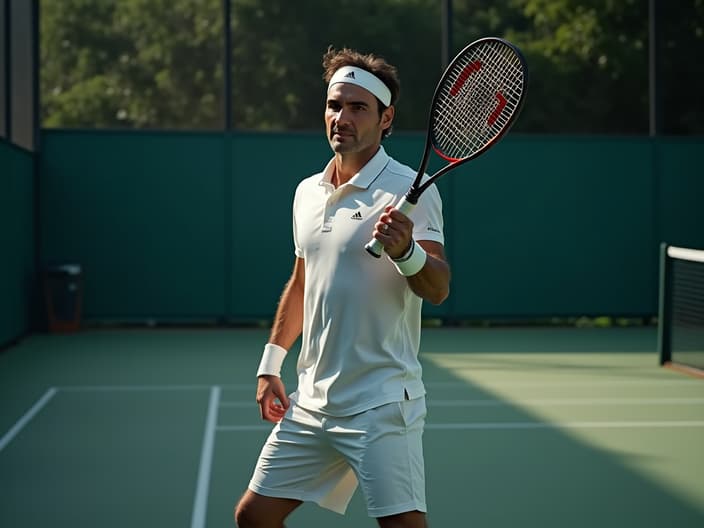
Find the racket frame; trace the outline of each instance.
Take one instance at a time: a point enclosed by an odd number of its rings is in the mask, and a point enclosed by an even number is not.
[[[484,37],[469,44],[459,52],[445,70],[435,89],[428,116],[426,137],[424,153],[415,179],[406,195],[406,200],[411,203],[416,204],[421,194],[438,179],[451,170],[481,155],[497,143],[510,129],[520,113],[525,100],[526,89],[528,82],[528,70],[525,58],[519,48],[510,42],[500,37]],[[490,140],[478,150],[469,156],[457,159],[446,156],[435,147],[432,140],[433,132],[433,116],[437,101],[447,77],[456,63],[460,60],[473,48],[486,42],[500,42],[510,48],[515,54],[521,63],[524,79],[523,83],[524,87],[515,109],[506,125]],[[420,184],[425,173],[429,162],[431,150],[449,163],[436,172],[426,182]]]
[[[498,142],[510,129],[520,113],[525,100],[528,82],[528,70],[525,58],[519,48],[510,42],[500,37],[484,37],[471,43],[457,53],[443,73],[435,88],[428,115],[425,145],[423,156],[416,177],[408,190],[394,208],[407,215],[413,210],[423,192],[445,174],[450,171],[484,153]],[[447,78],[455,65],[469,53],[470,49],[483,44],[487,42],[498,42],[510,48],[521,63],[521,69],[523,76],[523,88],[516,106],[507,123],[501,128],[497,134],[469,156],[457,159],[446,156],[433,144],[433,133],[434,113],[439,96]],[[430,157],[431,150],[449,163],[430,176],[427,181],[421,183],[426,172]],[[365,246],[368,253],[376,258],[380,257],[383,251],[383,244],[373,237]]]

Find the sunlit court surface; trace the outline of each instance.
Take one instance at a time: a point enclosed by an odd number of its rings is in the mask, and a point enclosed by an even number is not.
[[[577,527],[695,527],[704,525],[704,379],[659,366],[654,326],[620,328],[510,327],[476,328],[425,328],[421,348],[428,407],[425,446],[429,526],[528,527],[564,526]],[[267,332],[259,329],[112,329],[30,337],[0,353],[0,525],[10,527],[208,527],[233,527],[232,508],[247,484],[259,450],[272,425],[261,421],[254,399],[256,364]],[[306,503],[289,518],[288,527],[334,526],[341,527],[374,526],[358,490],[345,517]],[[291,392],[295,386],[294,358],[289,356],[283,378]]]

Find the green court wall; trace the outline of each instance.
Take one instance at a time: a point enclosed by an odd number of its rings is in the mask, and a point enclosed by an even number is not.
[[[0,346],[6,345],[28,332],[31,326],[32,310],[31,306],[36,284],[34,223],[35,219],[34,190],[34,159],[32,154],[0,139]]]
[[[103,321],[203,321],[236,322],[271,318],[294,261],[291,227],[291,200],[299,180],[323,168],[331,153],[321,133],[217,133],[44,130],[42,136],[40,203],[40,244],[42,261],[76,261],[84,266],[84,318]],[[453,270],[452,295],[442,306],[425,306],[425,316],[456,320],[481,318],[518,319],[589,315],[652,316],[657,308],[658,247],[661,241],[704,249],[704,183],[695,163],[704,141],[684,138],[534,136],[511,135],[483,156],[458,169],[439,184],[444,203],[446,247]],[[397,133],[384,144],[390,154],[409,165],[417,166],[425,138],[420,133]]]
[[[221,317],[225,310],[227,293],[224,288],[226,272],[224,211],[227,203],[225,175],[227,140],[222,135],[97,132],[45,133],[42,152],[40,205],[42,260],[80,263],[83,270],[85,318],[116,321],[147,320],[207,319]]]

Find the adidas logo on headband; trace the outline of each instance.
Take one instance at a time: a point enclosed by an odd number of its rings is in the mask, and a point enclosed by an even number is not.
[[[351,71],[345,75],[344,78],[348,78],[355,79],[355,75],[354,71]]]

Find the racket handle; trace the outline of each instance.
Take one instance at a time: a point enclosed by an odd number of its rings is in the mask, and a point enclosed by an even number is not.
[[[373,237],[365,246],[365,248],[369,254],[376,258],[380,258],[383,251],[383,244]],[[405,195],[396,205],[394,208],[405,215],[407,215],[415,208],[416,204],[408,202]]]
[[[377,240],[373,238],[365,246],[366,251],[371,255],[376,258],[380,258],[383,251],[383,245]]]

